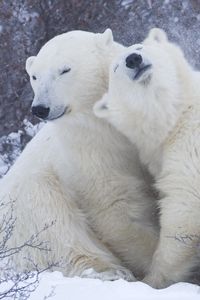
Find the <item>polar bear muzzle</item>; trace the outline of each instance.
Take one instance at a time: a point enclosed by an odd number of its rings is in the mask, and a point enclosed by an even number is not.
[[[147,70],[151,69],[152,66],[151,63],[147,62],[146,63],[142,56],[143,55],[141,55],[137,53],[133,53],[129,55],[128,55],[125,60],[126,67],[133,70],[133,74],[132,79],[137,80],[141,78],[143,74],[145,74]],[[146,79],[146,76],[145,77]]]

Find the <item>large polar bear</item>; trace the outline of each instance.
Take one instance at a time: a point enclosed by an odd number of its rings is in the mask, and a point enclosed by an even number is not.
[[[103,279],[116,279],[121,277],[130,280],[134,280],[132,272],[140,278],[149,268],[157,240],[157,230],[153,220],[155,211],[152,196],[148,194],[136,151],[130,142],[106,122],[95,117],[92,110],[94,104],[106,91],[108,84],[109,66],[114,56],[122,51],[123,47],[113,41],[111,30],[107,30],[102,35],[80,31],[74,31],[63,34],[52,39],[43,47],[37,56],[28,58],[26,65],[35,95],[32,106],[32,112],[39,117],[49,121],[26,147],[19,159],[0,183],[0,199],[6,200],[15,199],[15,211],[17,218],[14,232],[10,240],[11,246],[18,246],[42,229],[46,225],[55,220],[55,224],[40,234],[41,240],[48,241],[52,251],[47,252],[27,247],[26,252],[19,252],[18,265],[23,269],[28,262],[22,258],[29,254],[32,260],[44,267],[49,260],[58,261],[61,257],[68,263],[64,270],[64,274],[97,277]],[[92,273],[87,270],[92,269]]]
[[[192,69],[186,60],[181,50],[175,45],[169,42],[164,31],[157,29],[153,29],[143,44],[138,44],[128,48],[116,60],[111,68],[109,91],[94,107],[96,115],[106,118],[120,131],[124,133],[138,148],[141,160],[155,177],[156,186],[160,193],[160,220],[161,230],[159,243],[153,258],[150,273],[146,276],[145,281],[155,287],[162,288],[174,282],[187,280],[199,263],[200,219],[200,75]]]

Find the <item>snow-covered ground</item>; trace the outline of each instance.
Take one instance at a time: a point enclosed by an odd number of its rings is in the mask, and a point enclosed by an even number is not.
[[[39,277],[39,283],[35,291],[31,293],[29,300],[44,300],[48,299],[57,300],[135,300],[154,300],[158,299],[160,300],[164,299],[173,300],[193,300],[200,299],[200,286],[187,283],[181,283],[175,284],[166,289],[156,290],[141,282],[127,282],[121,279],[113,282],[103,282],[98,279],[85,279],[77,277],[73,278],[66,278],[59,272],[44,272]],[[21,152],[21,138],[23,134],[33,137],[43,124],[32,125],[29,121],[25,120],[23,130],[15,133],[11,133],[7,136],[0,137],[0,146],[8,148],[9,151],[5,151],[5,153],[0,155],[0,178],[4,175],[12,164],[14,162]],[[0,283],[0,294],[10,286],[5,286]],[[16,299],[12,297],[4,298],[5,299]]]
[[[178,283],[166,289],[158,290],[154,289],[143,283],[139,282],[127,282],[123,280],[119,280],[111,282],[103,282],[97,279],[83,279],[78,277],[72,278],[65,278],[60,272],[55,272],[51,273],[46,273],[41,275],[40,283],[36,291],[31,294],[30,300],[42,300],[49,295],[52,295],[47,299],[58,300],[158,300],[166,299],[171,300],[200,300],[200,288],[199,286],[186,283]]]

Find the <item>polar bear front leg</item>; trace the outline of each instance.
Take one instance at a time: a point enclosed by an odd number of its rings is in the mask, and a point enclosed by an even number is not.
[[[107,280],[107,278],[116,279],[116,275],[127,280],[136,280],[131,272],[122,266],[118,258],[113,255],[107,248],[97,237],[91,229],[83,212],[77,207],[74,192],[67,190],[63,190],[62,186],[59,180],[52,171],[47,171],[42,174],[38,174],[28,178],[18,187],[19,191],[16,201],[17,211],[16,231],[13,237],[13,243],[17,245],[21,244],[31,236],[36,231],[40,231],[47,224],[51,224],[54,220],[54,224],[51,226],[40,235],[40,239],[48,243],[51,250],[47,252],[32,248],[26,249],[28,252],[21,252],[18,257],[19,259],[17,263],[21,269],[26,268],[26,261],[23,257],[29,256],[41,267],[46,267],[49,261],[58,262],[59,260],[66,262],[66,267],[60,269],[66,275],[73,276],[77,275],[82,276],[83,272],[90,268],[94,269],[96,273],[101,273],[101,280]],[[109,272],[110,277],[108,277],[106,272]],[[17,195],[13,191],[13,195]]]
[[[84,215],[80,211],[77,207],[74,216],[74,223],[71,218],[71,223],[68,227],[68,231],[73,235],[69,240],[68,250],[67,257],[69,263],[71,267],[71,270],[68,275],[71,276],[79,276],[85,278],[91,278],[100,279],[104,281],[110,280],[114,280],[123,279],[129,281],[136,281],[136,279],[131,271],[123,266],[119,259],[113,255],[111,251],[100,241],[88,225]],[[76,219],[79,213],[80,218]]]
[[[154,254],[152,263],[149,274],[144,278],[144,282],[155,288],[164,288],[174,283],[188,280],[194,268],[198,266],[199,262],[198,254],[200,235],[200,204],[198,199],[187,193],[186,189],[182,185],[182,189],[178,190],[167,197],[161,200],[161,217],[160,221],[161,225],[160,240],[157,249]]]

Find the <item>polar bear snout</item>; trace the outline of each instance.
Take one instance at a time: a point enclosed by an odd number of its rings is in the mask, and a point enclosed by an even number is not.
[[[134,80],[140,80],[141,81],[145,80],[150,77],[151,73],[152,73],[151,68],[152,70],[152,64],[144,57],[142,55],[135,52],[130,54],[125,58],[125,65],[128,70],[128,74],[131,79]]]
[[[36,116],[41,119],[46,119],[48,117],[50,110],[50,109],[51,108],[40,105],[36,105],[38,106],[32,106],[32,114]]]
[[[141,66],[139,65],[141,65],[143,60],[142,61],[142,57],[141,55],[136,53],[134,53],[130,54],[127,58],[126,56],[126,66],[131,69],[137,68]]]

